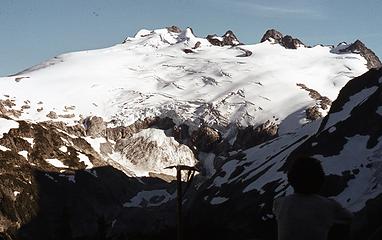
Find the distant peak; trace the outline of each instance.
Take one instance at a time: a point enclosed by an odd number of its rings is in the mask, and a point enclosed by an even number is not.
[[[177,26],[174,25],[170,27],[166,27],[169,32],[180,33],[183,31]]]
[[[228,30],[225,34],[220,37],[215,34],[211,35],[209,35],[205,38],[213,45],[218,46],[236,46],[241,44],[240,42],[234,33],[230,30]]]
[[[283,36],[284,35],[280,32],[274,29],[270,29],[266,31],[266,32],[263,36],[260,42],[270,41],[281,45],[288,49],[297,49],[298,47],[305,46],[300,40],[289,35]]]
[[[280,43],[283,37],[283,34],[280,32],[274,29],[270,29],[268,30],[267,30],[265,34],[263,36],[260,42],[271,41],[271,39],[276,40],[274,41]]]

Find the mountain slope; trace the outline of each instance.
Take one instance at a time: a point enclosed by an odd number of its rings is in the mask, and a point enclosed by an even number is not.
[[[0,178],[0,194],[6,203],[0,210],[0,236],[6,239],[16,239],[21,236],[27,239],[45,238],[82,239],[106,238],[115,239],[151,237],[155,239],[172,239],[175,226],[175,172],[163,168],[177,164],[197,165],[201,170],[186,194],[184,202],[187,237],[196,238],[196,232],[206,237],[228,239],[247,239],[255,236],[261,239],[275,239],[275,221],[271,212],[272,198],[291,192],[284,176],[290,159],[300,154],[313,155],[321,160],[328,175],[323,194],[334,197],[357,214],[354,236],[358,239],[371,234],[379,225],[381,218],[369,215],[369,211],[380,211],[379,207],[371,206],[366,201],[380,202],[381,195],[380,172],[380,109],[381,69],[367,71],[369,62],[349,45],[307,47],[297,39],[270,31],[260,44],[243,45],[230,30],[221,37],[210,35],[206,39],[196,37],[191,29],[181,30],[175,27],[153,31],[142,30],[121,44],[105,49],[64,54],[12,76],[0,78]]]

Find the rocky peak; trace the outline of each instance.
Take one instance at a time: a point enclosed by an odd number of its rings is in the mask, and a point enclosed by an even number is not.
[[[261,40],[261,42],[270,41],[271,41],[272,38],[276,43],[280,43],[282,42],[283,34],[278,31],[274,29],[270,29],[268,30],[267,30],[265,34],[263,36]]]
[[[213,45],[218,46],[236,46],[240,44],[240,42],[234,33],[230,30],[228,30],[224,35],[220,37],[215,34],[207,36],[207,40]]]
[[[281,45],[288,49],[296,49],[301,46],[305,46],[304,45],[300,40],[289,35],[283,36],[283,34],[278,31],[274,29],[271,29],[266,31],[261,40],[261,42],[269,41],[280,44]]]
[[[183,31],[178,27],[174,25],[170,27],[166,27],[169,32],[180,33]]]
[[[374,52],[370,49],[366,47],[364,43],[359,40],[356,40],[356,41],[347,47],[347,48],[340,50],[340,52],[347,52],[358,53],[367,60],[367,66],[369,69],[373,68],[377,68],[381,66],[382,66],[382,64],[381,62]]]

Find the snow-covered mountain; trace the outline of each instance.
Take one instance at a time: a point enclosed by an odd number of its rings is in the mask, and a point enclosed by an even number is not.
[[[18,235],[26,239],[80,238],[89,239],[106,236],[111,239],[134,237],[172,238],[171,230],[175,227],[174,205],[175,201],[174,171],[163,168],[176,164],[197,165],[201,171],[188,191],[184,204],[186,209],[189,237],[198,231],[212,237],[244,239],[255,236],[261,239],[274,239],[274,222],[270,208],[274,197],[292,191],[286,182],[285,173],[290,159],[299,154],[313,155],[321,160],[328,175],[323,194],[334,197],[351,210],[358,213],[354,235],[359,239],[375,230],[381,218],[367,216],[368,201],[379,201],[382,191],[380,172],[381,101],[380,92],[382,76],[378,57],[358,40],[352,44],[341,43],[336,47],[319,45],[312,47],[304,45],[300,40],[273,30],[266,31],[260,43],[249,45],[241,43],[231,30],[222,36],[210,35],[205,38],[196,37],[190,28],[183,31],[176,27],[156,30],[141,30],[137,34],[110,48],[64,54],[11,76],[0,78],[0,179],[0,190],[7,207],[0,209],[0,233],[6,239],[16,239]],[[374,211],[381,211],[376,207],[370,207]],[[375,225],[367,227],[365,221]]]

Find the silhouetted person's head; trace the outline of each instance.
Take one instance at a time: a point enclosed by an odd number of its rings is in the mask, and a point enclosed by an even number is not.
[[[289,183],[290,183],[296,193],[309,194],[315,194],[319,192],[323,184],[325,175],[322,167],[320,161],[311,157],[299,157],[294,160],[291,165],[287,174]]]

